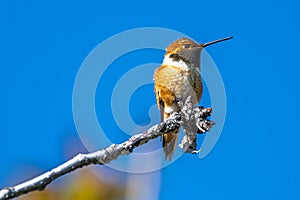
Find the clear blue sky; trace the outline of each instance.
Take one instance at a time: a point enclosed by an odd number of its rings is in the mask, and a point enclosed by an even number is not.
[[[224,81],[227,97],[227,117],[221,138],[209,156],[201,160],[194,156],[185,155],[170,166],[162,170],[160,198],[165,199],[300,199],[300,149],[300,132],[297,127],[300,117],[300,100],[299,85],[300,61],[299,57],[300,47],[300,22],[299,3],[290,0],[284,1],[191,1],[135,1],[131,3],[127,1],[79,1],[29,1],[1,1],[0,6],[1,35],[0,100],[0,127],[1,132],[0,159],[0,188],[21,181],[36,167],[41,172],[48,170],[66,160],[66,141],[73,137],[79,147],[77,136],[72,114],[72,90],[76,74],[82,62],[89,52],[102,41],[115,34],[133,28],[151,26],[170,28],[188,35],[200,42],[205,42],[227,36],[234,35],[234,40],[206,49],[217,64]],[[149,55],[136,56],[140,64],[150,62],[161,62],[163,51],[148,51]],[[155,102],[152,86],[142,88],[136,95],[136,99],[148,94],[147,104],[151,105]],[[138,109],[138,101],[133,99],[134,106],[132,112],[142,116],[148,110],[141,104],[142,109]],[[137,123],[146,123],[150,119],[136,118]],[[109,115],[104,123],[110,124],[112,119]],[[114,136],[116,140],[121,141],[127,138]],[[107,86],[107,95],[111,95],[111,87]],[[26,163],[30,167],[20,167]]]

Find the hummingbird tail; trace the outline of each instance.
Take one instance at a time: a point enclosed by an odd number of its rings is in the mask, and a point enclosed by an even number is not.
[[[171,133],[165,134],[162,137],[162,144],[165,157],[166,160],[171,161],[172,158],[175,152],[178,139],[178,135],[179,129],[178,129]]]

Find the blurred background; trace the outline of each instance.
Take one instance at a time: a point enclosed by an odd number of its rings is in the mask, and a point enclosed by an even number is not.
[[[1,134],[0,157],[0,188],[15,185],[53,168],[79,153],[88,153],[80,140],[74,124],[72,112],[72,93],[74,81],[81,64],[90,51],[101,42],[115,34],[129,29],[151,26],[169,28],[191,36],[199,42],[205,42],[224,37],[234,35],[233,40],[206,49],[217,65],[225,84],[227,99],[227,117],[221,137],[212,152],[203,159],[186,154],[170,165],[158,171],[142,174],[132,174],[118,171],[106,166],[90,166],[59,178],[43,192],[35,192],[18,199],[268,199],[300,199],[300,191],[299,132],[296,126],[300,115],[299,102],[300,34],[299,5],[296,1],[261,1],[255,0],[250,2],[228,1],[137,1],[124,2],[110,1],[105,2],[95,1],[76,2],[72,1],[4,1],[0,3],[1,38],[0,97],[0,130]],[[97,88],[105,88],[104,93],[96,94],[96,109],[99,120],[112,141],[118,143],[129,138],[116,125],[110,112],[110,99],[114,84],[122,74],[138,64],[162,62],[164,52],[150,49],[131,53],[117,60],[105,73]],[[148,84],[136,91],[131,98],[129,107],[132,117],[137,124],[144,125],[149,123],[148,108],[156,102],[152,84]],[[205,93],[201,105],[209,106],[209,95]],[[158,139],[149,145],[160,145]]]

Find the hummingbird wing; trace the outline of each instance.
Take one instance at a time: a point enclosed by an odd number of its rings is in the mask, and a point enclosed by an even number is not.
[[[172,108],[177,108],[177,105],[175,101],[175,97],[170,91],[165,88],[161,86],[156,84],[155,89],[157,101],[158,106],[160,110],[160,114],[161,122],[166,120],[170,116],[170,112]],[[162,139],[162,144],[165,157],[165,159],[170,161],[176,149],[176,147],[178,139],[178,135],[179,129],[177,129],[172,132],[167,134],[163,134]],[[173,101],[170,100],[174,99],[173,100]],[[175,104],[176,106],[173,105]],[[174,109],[173,112],[175,111]]]
[[[178,142],[178,138],[179,128],[171,133],[165,134],[162,137],[162,145],[164,153],[165,159],[169,161],[171,161],[172,158],[176,150],[176,147]]]
[[[160,97],[159,91],[158,89],[156,96],[158,99],[157,100],[158,104],[157,102],[160,112],[160,121],[163,122],[164,120],[164,103],[162,99]]]
[[[165,121],[170,115],[173,112],[177,112],[179,109],[176,102],[176,97],[172,90],[173,86],[177,83],[174,83],[174,78],[178,73],[177,71],[173,69],[169,69],[163,65],[162,64],[155,72],[154,77],[155,81],[155,85],[154,89],[155,91],[157,104],[159,109],[160,109],[160,115],[161,121]],[[171,133],[165,134],[162,137],[162,144],[166,160],[170,161],[176,149],[176,147],[178,139],[178,136],[179,128]]]

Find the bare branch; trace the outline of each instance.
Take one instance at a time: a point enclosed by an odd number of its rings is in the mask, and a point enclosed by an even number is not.
[[[211,128],[215,123],[206,118],[211,115],[213,109],[209,108],[197,107],[193,107],[191,96],[190,97],[189,96],[183,105],[183,102],[179,102],[179,105],[181,109],[182,121],[182,126],[184,129],[184,134],[185,134],[179,146],[184,152],[189,153],[199,153],[200,149],[198,150],[196,149],[197,145],[197,132],[198,134],[202,134],[205,132],[209,131]]]
[[[188,100],[183,107],[183,111],[179,113],[173,113],[166,121],[152,127],[144,133],[137,134],[133,136],[127,141],[120,144],[113,144],[107,148],[87,154],[79,154],[70,160],[55,168],[37,177],[18,185],[0,190],[0,199],[9,199],[37,190],[44,190],[47,185],[57,178],[79,168],[93,164],[99,164],[101,165],[109,163],[113,160],[116,160],[119,156],[131,153],[133,149],[146,143],[150,140],[158,137],[164,134],[169,133],[181,126],[185,128],[189,125],[196,127],[204,131],[209,131],[213,123],[206,118],[210,115],[212,110],[200,107],[192,108],[190,105]],[[181,145],[185,152],[194,153],[194,152],[188,150],[190,145],[189,140],[186,142],[183,141]],[[187,138],[191,137],[188,133]],[[196,129],[188,129],[192,131]],[[194,131],[191,135],[196,133]]]

